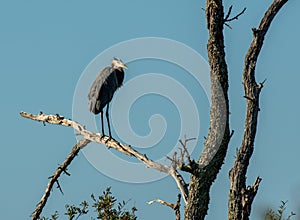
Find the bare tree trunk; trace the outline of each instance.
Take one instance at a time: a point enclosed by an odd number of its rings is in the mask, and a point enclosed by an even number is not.
[[[261,178],[257,178],[253,186],[246,187],[246,176],[248,165],[254,149],[254,141],[256,133],[259,108],[259,96],[264,83],[257,84],[255,78],[255,68],[257,59],[263,44],[264,38],[268,30],[273,19],[280,9],[288,0],[275,0],[269,8],[262,19],[258,29],[252,29],[253,31],[254,38],[246,55],[245,60],[245,64],[243,74],[243,81],[245,93],[245,97],[247,101],[246,119],[244,129],[244,135],[242,143],[236,157],[235,163],[230,172],[230,190],[228,207],[229,205],[228,219],[233,220],[248,220],[251,212],[251,208],[255,195],[256,195]]]
[[[192,171],[189,188],[188,202],[185,208],[185,220],[200,220],[204,219],[207,213],[209,201],[209,194],[210,188],[218,173],[222,165],[227,152],[228,144],[230,139],[229,124],[228,117],[229,119],[228,84],[228,76],[227,65],[225,59],[223,31],[224,19],[222,0],[207,0],[206,7],[207,27],[209,31],[209,38],[207,46],[208,56],[210,67],[211,89],[210,129],[208,136],[207,136],[203,151],[197,163],[199,166]]]

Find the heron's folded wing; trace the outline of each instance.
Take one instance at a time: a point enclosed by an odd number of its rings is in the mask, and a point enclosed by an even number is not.
[[[106,67],[98,73],[95,80],[92,85],[89,93],[88,96],[90,104],[90,111],[96,114],[97,114],[102,111],[102,110],[107,103],[111,101],[113,94],[117,88],[117,80],[116,78],[114,69],[111,67]]]

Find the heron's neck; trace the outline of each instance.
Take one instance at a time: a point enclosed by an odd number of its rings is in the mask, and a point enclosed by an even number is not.
[[[117,67],[113,66],[114,69],[119,71],[122,72],[122,68],[121,67]]]

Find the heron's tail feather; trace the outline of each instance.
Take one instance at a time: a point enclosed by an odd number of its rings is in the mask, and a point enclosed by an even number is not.
[[[93,100],[93,99],[89,101],[89,111],[95,114],[99,114],[101,111],[100,106],[100,102],[96,100]]]

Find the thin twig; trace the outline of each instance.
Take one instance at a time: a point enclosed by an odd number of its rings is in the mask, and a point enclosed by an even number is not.
[[[63,191],[58,180],[58,179],[55,181],[57,185],[57,187],[60,191],[62,195],[64,195]]]
[[[180,170],[191,173],[192,174],[196,174],[194,173],[196,169],[194,168],[198,167],[198,164],[193,160],[192,160],[187,148],[187,144],[189,141],[196,140],[196,138],[186,138],[186,135],[184,141],[180,140],[179,141],[180,145],[181,143],[182,148],[180,148],[180,159],[176,162],[178,162],[177,166]],[[184,157],[186,157],[188,162],[188,163],[186,166],[184,159]]]
[[[228,12],[224,19],[224,21],[227,21],[232,11],[233,6],[232,4],[229,8]]]
[[[246,7],[244,8],[243,9],[243,10],[235,16],[231,18],[228,18],[228,17],[223,21],[225,22],[229,22],[234,20],[238,20],[239,17],[246,11]]]
[[[189,153],[187,149],[187,143],[192,140],[196,140],[196,138],[189,138],[187,139],[185,135],[185,139],[184,141],[180,140],[179,141],[180,144],[182,145],[184,152],[183,154],[185,154],[189,164],[191,165],[192,163],[192,161]]]

